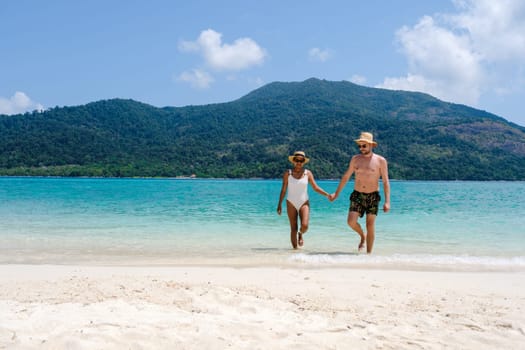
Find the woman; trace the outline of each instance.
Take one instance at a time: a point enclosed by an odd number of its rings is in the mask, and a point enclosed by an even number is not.
[[[308,229],[310,208],[308,193],[307,194],[308,183],[311,183],[313,189],[318,193],[327,197],[330,195],[318,186],[314,179],[313,173],[303,167],[309,160],[303,151],[296,151],[293,155],[288,157],[289,161],[294,164],[294,168],[286,171],[283,176],[281,191],[277,211],[280,216],[282,212],[282,202],[287,191],[288,192],[286,204],[287,212],[290,224],[291,232],[291,242],[294,249],[296,249],[304,244],[303,236]],[[298,222],[298,218],[300,218],[301,225],[299,230]]]

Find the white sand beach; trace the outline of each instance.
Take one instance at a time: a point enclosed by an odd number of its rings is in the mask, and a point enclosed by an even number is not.
[[[135,267],[107,266],[0,265],[0,349],[317,349],[512,349],[525,348],[525,272],[466,272],[410,271],[338,268],[219,267],[215,266]]]

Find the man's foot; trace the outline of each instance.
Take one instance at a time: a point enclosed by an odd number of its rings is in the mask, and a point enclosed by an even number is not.
[[[302,247],[304,245],[304,241],[302,235],[302,234],[299,230],[298,232],[298,246]]]
[[[363,239],[362,239],[358,247],[358,251],[360,252],[364,250],[366,241]]]

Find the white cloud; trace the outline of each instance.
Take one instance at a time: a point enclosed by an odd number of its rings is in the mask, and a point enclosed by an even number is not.
[[[208,88],[214,80],[212,76],[207,72],[203,70],[198,69],[194,69],[189,72],[187,70],[179,75],[178,80],[190,83],[191,86],[195,88],[204,89]]]
[[[241,71],[263,63],[266,56],[265,50],[258,45],[255,41],[249,38],[240,38],[235,40],[232,44],[222,43],[222,34],[210,29],[202,31],[196,42],[189,42],[185,41],[179,44],[179,50],[187,52],[200,52],[203,56],[207,65],[213,69],[219,71]]]
[[[523,61],[525,54],[525,2],[522,0],[504,0],[492,1],[488,0],[476,1],[474,0],[464,1],[455,0],[457,7],[463,11],[458,14],[446,15],[444,20],[448,20],[453,26],[467,30],[472,38],[473,45],[475,50],[483,54],[488,61],[513,60]]]
[[[9,115],[22,113],[36,110],[41,111],[45,108],[40,104],[31,100],[24,92],[17,91],[11,98],[6,98],[0,97],[0,114],[4,114]]]
[[[260,78],[262,77],[256,77],[254,81],[256,86],[260,87],[264,85],[265,83],[264,79]]]
[[[308,53],[310,60],[315,61],[321,62],[325,62],[332,57],[332,55],[331,51],[327,49],[323,50],[319,48],[311,48]]]
[[[181,41],[178,46],[179,50],[183,52],[198,52],[200,48],[199,44],[197,42],[185,41]]]
[[[367,81],[366,77],[360,75],[354,74],[350,79],[350,81],[356,84],[363,85],[367,82]]]
[[[426,92],[444,100],[468,104],[476,105],[481,95],[487,92],[494,93],[516,89],[523,83],[523,70],[525,59],[525,2],[520,0],[504,0],[495,2],[491,0],[456,0],[455,4],[459,13],[425,16],[413,27],[402,27],[396,34],[402,52],[408,60],[409,70],[405,77],[388,77],[378,86],[383,88]]]

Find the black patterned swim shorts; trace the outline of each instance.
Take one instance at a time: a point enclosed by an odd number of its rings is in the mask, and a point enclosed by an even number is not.
[[[378,215],[379,203],[381,199],[380,195],[378,191],[370,193],[362,193],[354,190],[350,196],[350,211],[358,212],[360,215],[360,217],[363,217],[364,213]]]

